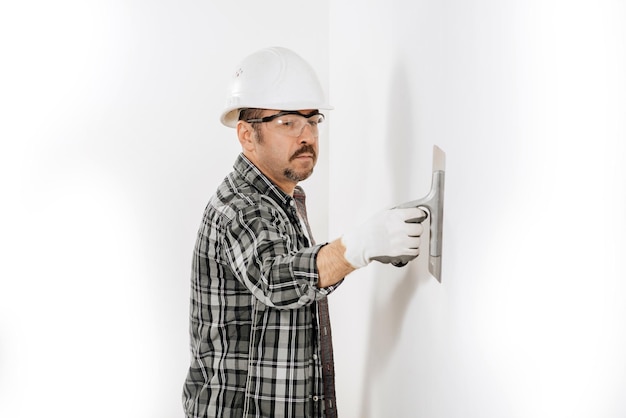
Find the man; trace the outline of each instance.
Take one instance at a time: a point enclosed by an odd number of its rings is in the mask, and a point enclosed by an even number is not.
[[[234,171],[227,176],[207,205],[194,250],[190,309],[191,363],[183,392],[184,409],[188,417],[337,417],[327,298],[350,272],[366,265],[375,257],[418,256],[422,224],[405,222],[424,215],[418,208],[385,210],[360,227],[329,243],[314,244],[306,218],[303,190],[297,184],[312,174],[318,155],[318,126],[325,119],[320,110],[330,110],[317,77],[310,65],[294,52],[284,48],[269,48],[257,52],[246,58],[236,70],[229,101],[220,120],[224,125],[235,128],[242,150],[234,165]]]

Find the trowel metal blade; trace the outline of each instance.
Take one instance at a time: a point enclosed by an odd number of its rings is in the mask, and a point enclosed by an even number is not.
[[[435,144],[433,147],[433,188],[438,189],[434,194],[434,206],[430,209],[436,209],[436,225],[431,225],[431,233],[437,236],[431,237],[430,244],[429,270],[434,277],[441,283],[441,261],[442,240],[443,218],[444,191],[445,187],[445,152]],[[431,222],[434,221],[435,214],[431,214]]]
[[[434,145],[433,150],[433,172],[440,171],[445,171],[445,152],[438,147],[439,146]]]

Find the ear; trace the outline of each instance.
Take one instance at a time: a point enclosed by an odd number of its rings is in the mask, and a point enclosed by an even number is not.
[[[244,121],[238,121],[236,126],[237,134],[238,138],[244,152],[250,152],[254,150],[256,144],[255,137],[255,133],[252,127],[252,125]]]

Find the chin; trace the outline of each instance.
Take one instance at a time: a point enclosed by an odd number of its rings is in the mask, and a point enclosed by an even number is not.
[[[309,170],[310,171],[299,172],[295,172],[289,169],[287,169],[284,173],[285,177],[290,180],[293,181],[299,182],[307,179],[312,175],[313,171],[313,169]]]

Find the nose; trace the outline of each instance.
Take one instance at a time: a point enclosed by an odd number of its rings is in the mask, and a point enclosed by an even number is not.
[[[317,136],[315,131],[314,133],[314,128],[309,123],[305,123],[303,126],[301,131],[298,137],[301,143],[312,142],[316,140],[317,140]],[[309,128],[307,132],[307,127]]]

